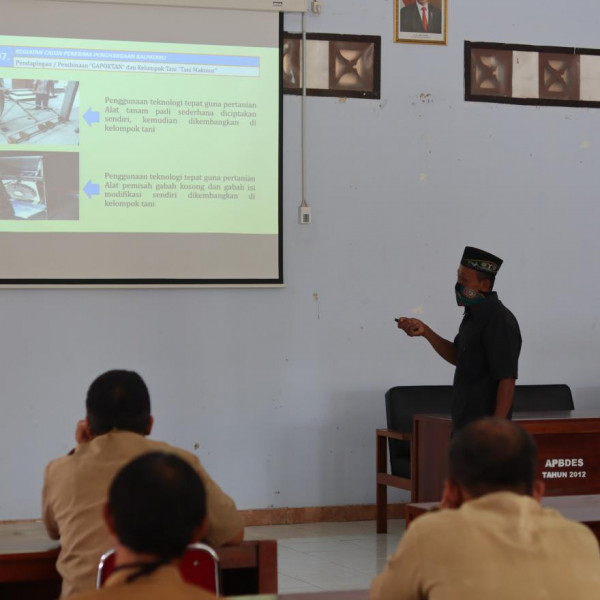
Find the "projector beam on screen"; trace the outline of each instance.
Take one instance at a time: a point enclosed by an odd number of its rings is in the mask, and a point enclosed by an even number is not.
[[[48,3],[57,2],[71,2],[125,4],[134,4],[160,6],[225,9],[244,10],[274,11],[283,12],[306,12],[308,8],[307,4],[307,0],[175,0],[171,3],[166,3],[165,0],[43,0]]]

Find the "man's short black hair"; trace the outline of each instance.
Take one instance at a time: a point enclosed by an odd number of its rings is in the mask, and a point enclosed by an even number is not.
[[[114,525],[116,536],[123,545],[137,553],[155,555],[166,561],[182,556],[196,531],[203,523],[206,513],[206,496],[203,482],[192,466],[176,455],[159,452],[153,452],[141,456],[129,463],[117,474],[110,487],[108,502]]]
[[[464,488],[474,497],[497,491],[512,491],[518,493],[532,495],[537,466],[537,449],[533,438],[519,426],[507,420],[494,418],[485,418],[467,425],[452,441],[449,453],[449,479]]]
[[[107,433],[113,429],[127,430],[142,434],[146,433],[151,412],[149,392],[142,378],[136,372],[124,370],[111,370],[99,376],[91,385],[88,391],[86,401],[86,410],[91,431],[95,436]]]

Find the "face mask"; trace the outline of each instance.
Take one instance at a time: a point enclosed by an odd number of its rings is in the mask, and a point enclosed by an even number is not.
[[[455,288],[457,305],[462,306],[471,306],[476,305],[482,302],[486,299],[486,293],[472,288],[467,288],[463,285],[459,283],[456,283]]]

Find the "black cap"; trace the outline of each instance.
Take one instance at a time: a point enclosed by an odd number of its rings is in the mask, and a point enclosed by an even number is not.
[[[495,276],[499,270],[503,262],[501,259],[494,255],[483,250],[472,247],[466,247],[461,260],[461,265],[489,275]]]

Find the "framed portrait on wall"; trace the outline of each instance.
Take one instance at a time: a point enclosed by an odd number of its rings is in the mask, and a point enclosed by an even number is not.
[[[394,43],[413,43],[446,45],[447,41],[447,0],[394,0]]]

